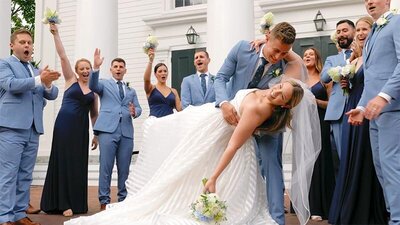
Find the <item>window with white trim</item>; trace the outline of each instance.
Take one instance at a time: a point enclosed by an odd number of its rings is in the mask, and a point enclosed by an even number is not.
[[[175,8],[182,7],[190,6],[194,5],[205,4],[207,3],[207,0],[175,0]]]

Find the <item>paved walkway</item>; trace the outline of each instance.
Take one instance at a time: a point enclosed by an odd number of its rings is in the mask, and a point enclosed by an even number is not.
[[[39,222],[43,225],[62,225],[64,221],[71,219],[67,218],[61,215],[48,215],[42,212],[40,214],[32,215],[28,216],[34,221]],[[88,196],[89,211],[85,216],[93,214],[99,212],[99,204],[97,198],[97,186],[90,186]],[[36,208],[38,208],[40,204],[40,200],[42,191],[42,186],[31,186],[31,204]],[[299,225],[296,215],[288,213],[286,216],[286,225]],[[312,221],[307,224],[310,225],[328,225],[327,221],[317,222]],[[116,199],[116,186],[111,189],[112,199]],[[288,205],[288,200],[286,196],[286,205]],[[75,218],[80,215],[74,215]]]

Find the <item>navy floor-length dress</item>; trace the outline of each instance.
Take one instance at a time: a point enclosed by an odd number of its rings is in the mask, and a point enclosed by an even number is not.
[[[55,122],[53,134],[52,146],[49,163],[41,200],[41,209],[45,212],[51,214],[58,214],[68,209],[72,209],[73,214],[86,213],[88,209],[87,197],[88,169],[89,133],[89,111],[94,101],[95,95],[91,92],[85,95],[82,91],[77,81],[65,91],[61,107]]]
[[[315,162],[310,190],[309,198],[310,210],[311,215],[316,215],[320,216],[324,219],[328,218],[331,201],[335,184],[335,178],[332,154],[330,138],[330,126],[328,122],[324,120],[325,116],[326,109],[318,107],[318,112],[320,121],[321,135],[321,142],[322,146],[321,151],[316,162]],[[311,87],[311,91],[314,95],[316,99],[327,101],[328,97],[327,91],[324,85],[320,81]]]
[[[387,224],[387,214],[382,189],[377,177],[373,163],[369,134],[369,121],[365,119],[362,126],[352,126],[347,122],[348,118],[345,114],[343,119],[342,148],[342,156],[337,180],[329,218],[329,223],[334,224]],[[363,91],[364,85],[364,79],[363,66],[356,73],[352,81],[352,88],[345,107],[346,112],[356,107]]]

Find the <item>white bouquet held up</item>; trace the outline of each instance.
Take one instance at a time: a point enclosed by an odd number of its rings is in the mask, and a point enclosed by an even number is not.
[[[60,24],[61,23],[61,19],[60,19],[58,14],[56,10],[54,10],[54,11],[48,8],[47,7],[44,14],[44,18],[42,19],[42,23],[47,24],[52,23],[56,24]]]
[[[333,67],[328,70],[328,74],[334,82],[338,83],[342,80],[340,79],[346,79],[348,82],[348,80],[353,78],[355,73],[355,65],[351,64],[348,64],[342,67],[341,66]],[[348,86],[347,88],[343,88],[343,94],[348,96],[349,92]]]
[[[267,32],[273,24],[274,16],[271,12],[266,13],[261,19],[260,22],[260,32],[263,34],[265,34],[266,30]]]
[[[154,49],[154,51],[157,47],[159,43],[158,42],[157,38],[155,36],[149,35],[146,40],[146,41],[143,45],[143,47],[144,53],[148,54],[149,49]]]
[[[226,211],[227,207],[225,201],[221,201],[218,196],[214,193],[206,193],[200,195],[197,200],[190,205],[191,213],[194,218],[198,221],[217,225],[222,222],[227,220],[226,215]],[[207,181],[207,178],[203,178],[202,182],[204,186]]]

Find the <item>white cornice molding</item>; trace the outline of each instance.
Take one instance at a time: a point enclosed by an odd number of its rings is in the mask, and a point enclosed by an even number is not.
[[[318,8],[328,7],[335,6],[342,6],[347,5],[358,4],[361,2],[358,0],[262,0],[259,4],[260,8],[265,12],[270,11],[275,12],[292,11],[301,9]]]
[[[179,9],[168,11],[159,15],[146,17],[142,19],[145,23],[153,29],[160,27],[169,26],[179,24],[185,24],[199,22],[207,22],[207,5],[205,4],[203,5],[190,7],[190,9],[181,10]]]

